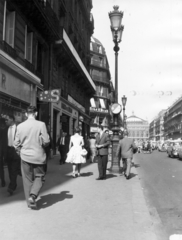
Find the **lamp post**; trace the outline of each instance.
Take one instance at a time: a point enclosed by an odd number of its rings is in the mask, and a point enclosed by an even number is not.
[[[120,6],[115,6],[113,7],[114,11],[110,12],[109,15],[110,20],[111,24],[111,30],[114,44],[115,44],[114,48],[113,48],[115,52],[115,96],[114,100],[115,100],[114,104],[111,106],[111,110],[113,114],[114,125],[112,129],[113,133],[112,146],[112,158],[110,171],[117,172],[121,171],[120,170],[120,162],[119,162],[117,157],[116,156],[116,150],[118,145],[119,139],[119,120],[118,122],[119,115],[122,109],[120,104],[118,104],[118,58],[119,46],[118,46],[121,41],[122,35],[123,29],[124,31],[124,26],[121,24],[123,16],[123,12],[118,11],[119,7]]]
[[[121,100],[122,100],[123,110],[123,127],[125,130],[125,119],[126,121],[125,116],[126,116],[125,113],[125,108],[127,100],[127,97],[124,95]]]

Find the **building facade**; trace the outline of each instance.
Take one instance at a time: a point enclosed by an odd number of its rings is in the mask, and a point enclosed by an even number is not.
[[[150,140],[157,141],[164,141],[164,117],[166,110],[161,110],[158,114],[158,116],[150,123],[149,128],[149,136]]]
[[[91,59],[90,70],[90,74],[96,86],[96,90],[95,95],[91,99],[90,116],[92,120],[91,123],[91,132],[97,132],[97,126],[99,123],[103,123],[109,127],[110,128],[111,119],[110,110],[110,106],[111,102],[112,94],[114,90],[112,85],[111,78],[107,56],[104,48],[102,44],[99,40],[92,36],[91,40],[90,49]]]
[[[74,127],[79,125],[82,130],[82,134],[85,138],[89,133],[90,129],[90,118],[89,114],[90,108],[90,99],[95,93],[96,87],[89,73],[90,69],[90,40],[94,27],[94,21],[91,13],[92,5],[92,0],[72,0],[68,1],[62,0],[32,0],[28,1],[10,0],[2,0],[0,3],[0,114],[5,114],[11,111],[15,116],[17,121],[23,121],[25,108],[30,104],[36,105],[38,109],[38,118],[50,125],[54,146],[61,131],[65,131],[69,135],[73,134]],[[37,97],[39,93],[47,90],[51,91],[55,89],[59,89],[61,93],[57,102],[44,102]]]
[[[181,97],[171,105],[166,111],[164,115],[164,136],[165,140],[170,139],[175,139],[182,138],[182,97]]]
[[[134,112],[131,116],[126,119],[126,121],[127,129],[129,133],[129,137],[134,139],[135,140],[139,141],[143,140],[144,141],[149,139],[149,124],[147,120],[144,120],[134,115]]]

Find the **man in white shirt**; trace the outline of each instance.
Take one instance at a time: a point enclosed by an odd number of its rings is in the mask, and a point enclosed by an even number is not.
[[[7,127],[8,125],[7,132],[7,144],[6,142],[7,148],[6,160],[7,162],[10,182],[7,190],[11,196],[16,189],[17,187],[17,177],[19,173],[20,169],[20,158],[15,149],[13,145],[16,133],[17,127],[15,123],[15,117],[11,114],[10,114],[6,116],[6,120],[5,120]]]

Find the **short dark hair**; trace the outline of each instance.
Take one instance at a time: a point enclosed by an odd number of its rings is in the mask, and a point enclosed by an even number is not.
[[[75,133],[80,133],[80,131],[81,131],[79,127],[75,127],[74,132]]]
[[[35,106],[29,105],[31,106],[27,107],[27,111],[26,109],[27,114],[35,114],[33,113],[37,112],[37,108]]]

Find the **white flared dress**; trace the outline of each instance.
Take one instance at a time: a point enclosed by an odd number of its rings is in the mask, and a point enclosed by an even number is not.
[[[83,137],[79,135],[75,135],[71,136],[70,142],[71,140],[73,145],[70,149],[67,155],[67,157],[66,162],[69,163],[79,164],[82,163],[86,163],[86,157],[83,157],[81,154],[83,139]]]

